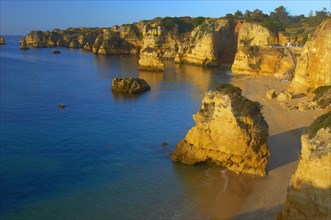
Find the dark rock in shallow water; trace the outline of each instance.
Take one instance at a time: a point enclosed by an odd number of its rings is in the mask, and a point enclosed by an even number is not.
[[[66,106],[62,103],[59,103],[58,106],[60,109],[64,109],[65,107]]]
[[[53,50],[52,53],[55,54],[59,54],[62,53],[58,50]]]
[[[117,77],[113,79],[112,84],[112,91],[115,92],[125,93],[132,94],[138,94],[143,93],[151,89],[151,88],[145,80],[138,78],[123,78]]]

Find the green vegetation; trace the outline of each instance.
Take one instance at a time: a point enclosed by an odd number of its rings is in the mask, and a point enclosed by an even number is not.
[[[256,22],[266,27],[272,31],[276,32],[281,31],[285,31],[286,28],[298,28],[315,27],[321,23],[325,19],[330,17],[330,13],[324,8],[320,11],[315,11],[315,16],[311,10],[309,17],[302,15],[296,15],[294,16],[289,14],[284,6],[280,6],[273,10],[275,11],[266,14],[262,11],[256,8],[253,12],[248,10],[243,13],[238,10],[233,14],[226,14],[225,18],[230,19],[238,19],[243,20],[249,22]]]
[[[220,84],[222,85],[217,85],[215,88],[215,89],[223,94],[228,95],[238,95],[240,96],[242,92],[242,90],[238,87],[236,87],[230,84]]]
[[[307,134],[309,138],[314,138],[316,134],[320,129],[328,127],[331,127],[331,111],[330,111],[326,113],[317,118],[310,126],[306,131],[305,134]]]
[[[318,105],[322,108],[324,108],[330,105],[331,103],[331,86],[321,86],[314,90],[315,97],[314,95],[313,101],[316,101]]]
[[[221,84],[223,85],[218,85],[214,88],[222,94],[230,96],[232,99],[232,106],[236,108],[238,110],[238,114],[242,115],[243,116],[254,116],[260,114],[262,106],[257,102],[252,101],[241,95],[242,91],[239,87],[236,87],[230,84]]]

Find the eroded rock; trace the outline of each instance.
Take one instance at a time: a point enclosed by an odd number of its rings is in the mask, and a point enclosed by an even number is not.
[[[145,80],[138,78],[125,78],[117,77],[113,79],[112,84],[112,91],[116,92],[132,94],[137,94],[145,92],[151,89],[151,88]]]
[[[276,97],[276,93],[274,89],[270,89],[272,90],[267,91],[266,96],[266,98],[270,100]]]
[[[261,108],[259,103],[251,101],[241,95],[241,89],[230,85],[224,85],[219,87],[216,91],[211,91],[206,94],[202,102],[202,107],[193,117],[197,125],[189,130],[185,138],[178,143],[172,154],[171,159],[188,164],[194,164],[206,161],[211,161],[217,164],[224,166],[237,173],[245,173],[261,175],[265,175],[269,152],[267,144],[268,132],[268,126],[261,112]]]
[[[331,219],[331,139],[331,111],[317,118],[314,122],[301,137],[302,150],[298,167],[291,179],[285,204],[283,209],[278,219],[320,219],[318,220],[326,219],[324,220]]]
[[[277,100],[280,101],[287,101],[292,99],[293,98],[293,94],[287,91],[282,91],[284,92],[279,93],[277,97]]]
[[[331,85],[331,68],[330,64],[331,56],[330,58],[331,44],[331,19],[329,18],[320,24],[319,26],[315,31],[311,40],[307,41],[302,52],[300,57],[298,59],[293,79],[289,87],[289,91],[292,91],[296,93],[304,93],[308,94],[314,91],[317,87]]]

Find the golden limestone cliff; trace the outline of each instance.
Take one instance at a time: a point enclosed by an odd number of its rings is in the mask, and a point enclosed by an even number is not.
[[[278,219],[290,220],[291,219],[300,219],[304,220],[309,219],[315,219],[324,220],[331,219],[331,111],[317,118],[305,134],[301,136],[301,141],[302,147],[299,165],[291,180],[288,190],[286,201],[283,209]]]
[[[292,75],[295,68],[295,60],[290,50],[285,47],[276,46],[279,42],[279,38],[278,34],[273,33],[266,28],[256,23],[244,23],[240,29],[238,36],[238,49],[231,69],[234,75],[259,75],[274,76],[280,78],[291,78]]]
[[[140,70],[157,71],[163,71],[164,69],[164,65],[161,59],[162,57],[160,52],[160,48],[161,42],[163,39],[162,35],[162,31],[163,31],[161,26],[158,26],[154,28],[149,26],[145,26],[145,30],[143,32],[143,43],[142,48],[140,52],[139,67]]]
[[[235,30],[237,23],[233,21],[224,19],[218,19],[214,20],[206,20],[203,24],[196,27],[190,34],[190,40],[186,47],[180,50],[176,57],[175,62],[180,63],[186,63],[199,65],[206,66],[217,66],[223,63],[232,63],[236,49],[236,44],[237,38]]]
[[[185,138],[178,143],[171,156],[172,160],[182,162],[188,164],[193,164],[206,161],[211,161],[217,164],[224,166],[237,173],[245,173],[261,175],[265,175],[269,152],[267,144],[268,132],[268,126],[261,112],[259,103],[251,101],[241,95],[241,89],[230,85],[222,85],[215,91],[208,92],[202,101],[202,107],[193,117],[196,125],[189,130]]]
[[[331,19],[327,19],[319,25],[319,26],[315,31],[312,38],[308,41],[306,43],[300,57],[299,57],[292,82],[289,88],[290,91],[298,93],[310,93],[315,89],[321,86],[327,85],[331,85],[331,59],[330,55],[331,47]]]

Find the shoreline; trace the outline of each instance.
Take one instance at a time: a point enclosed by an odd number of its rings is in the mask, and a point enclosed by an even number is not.
[[[298,164],[298,160],[301,150],[301,143],[300,138],[303,132],[313,121],[316,117],[324,113],[324,110],[310,110],[303,112],[295,110],[290,111],[283,108],[280,101],[275,98],[269,101],[264,97],[268,89],[275,89],[277,94],[287,89],[290,81],[280,81],[279,79],[268,77],[259,77],[243,80],[233,79],[232,84],[240,87],[243,91],[243,95],[252,100],[260,102],[263,106],[263,113],[269,126],[269,135],[268,142],[270,153],[267,169],[267,174],[265,178],[255,180],[252,190],[241,207],[239,212],[234,215],[232,219],[275,219],[275,215],[280,211],[286,198],[287,190],[291,177],[294,173]],[[309,97],[299,97],[285,102],[292,104],[309,100]]]

